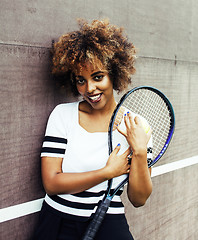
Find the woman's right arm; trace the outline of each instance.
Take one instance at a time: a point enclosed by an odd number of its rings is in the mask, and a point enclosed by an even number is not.
[[[42,157],[41,167],[43,184],[45,189],[46,193],[50,195],[63,194],[72,194],[84,191],[105,181],[129,172],[129,167],[127,157],[130,152],[129,148],[124,154],[118,156],[117,154],[120,150],[120,146],[117,146],[112,153],[109,158],[105,167],[104,168],[92,171],[79,173],[62,173],[62,163],[63,159],[54,157]]]

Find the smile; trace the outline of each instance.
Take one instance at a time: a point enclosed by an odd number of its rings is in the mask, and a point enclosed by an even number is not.
[[[102,93],[92,96],[88,96],[89,100],[94,103],[99,102],[101,99]]]

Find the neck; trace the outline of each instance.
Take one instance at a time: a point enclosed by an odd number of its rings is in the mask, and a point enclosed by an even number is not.
[[[85,101],[80,103],[79,108],[79,123],[83,128],[89,132],[108,132],[108,128],[111,117],[116,105],[115,99],[113,98],[111,102],[109,100],[108,105],[107,105],[100,109],[96,109],[92,107],[89,103]]]
[[[107,103],[109,104],[107,104],[102,108],[101,109],[93,108],[89,103],[85,101],[83,102],[81,110],[88,113],[89,114],[90,114],[100,117],[98,116],[102,116],[112,114],[117,104],[114,98],[112,98],[112,100]]]

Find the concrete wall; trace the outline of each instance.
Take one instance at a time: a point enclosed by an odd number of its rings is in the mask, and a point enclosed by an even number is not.
[[[124,27],[129,37],[138,49],[137,72],[133,79],[133,86],[144,85],[150,85],[158,88],[165,93],[173,104],[176,116],[176,129],[174,137],[169,149],[157,166],[198,155],[198,113],[197,109],[198,103],[197,93],[198,89],[198,24],[198,2],[194,0],[185,1],[181,0],[141,0],[137,1],[131,0],[122,1],[116,0],[82,0],[58,0],[26,1],[20,0],[10,1],[2,0],[0,11],[0,50],[1,54],[0,67],[0,119],[1,127],[0,132],[1,144],[0,155],[1,209],[40,198],[44,196],[40,175],[40,149],[47,119],[50,112],[56,104],[63,101],[68,102],[75,100],[68,91],[64,94],[57,89],[50,74],[50,49],[52,39],[56,39],[64,33],[77,28],[75,18],[85,18],[89,20],[108,17],[112,23]],[[153,178],[153,193],[146,205],[139,209],[134,209],[128,202],[124,194],[123,198],[126,206],[126,212],[131,230],[136,240],[156,239],[157,240],[198,239],[198,177],[197,172],[198,164],[159,176]],[[38,218],[38,212],[26,216],[1,223],[0,232],[1,239],[29,240]]]

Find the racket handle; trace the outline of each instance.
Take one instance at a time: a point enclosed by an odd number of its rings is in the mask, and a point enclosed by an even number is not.
[[[95,213],[93,218],[88,226],[88,227],[82,240],[93,240],[103,220],[108,209],[110,205],[111,199],[109,198],[105,198],[107,199],[103,200],[97,209]]]

